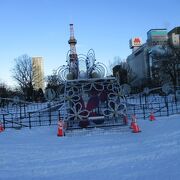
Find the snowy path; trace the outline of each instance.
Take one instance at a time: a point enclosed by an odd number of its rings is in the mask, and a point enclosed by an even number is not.
[[[66,137],[60,138],[56,136],[57,131],[56,127],[43,127],[30,129],[16,130],[8,129],[8,130],[0,134],[0,179],[11,179],[15,180],[28,179],[49,179],[54,180],[58,179],[67,180],[128,180],[136,179],[141,180],[178,180],[180,176],[180,120],[179,115],[168,117],[164,117],[150,123],[148,120],[138,120],[142,132],[137,134],[131,133],[131,131],[122,133],[116,133],[98,134],[92,133],[92,135]]]

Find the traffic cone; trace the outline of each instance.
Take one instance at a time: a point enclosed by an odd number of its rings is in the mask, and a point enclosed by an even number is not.
[[[133,129],[136,117],[134,114],[132,117],[132,119],[131,123],[130,128]]]
[[[131,132],[136,133],[142,132],[141,131],[137,123],[137,119],[135,115],[133,115],[132,118],[132,127],[133,131]]]
[[[150,121],[154,121],[155,119],[154,113],[152,111],[149,118]]]
[[[63,130],[64,122],[61,120],[59,120],[58,123],[58,131],[57,136],[64,136],[64,128]]]
[[[0,121],[0,132],[3,132],[4,130],[2,123]]]
[[[142,132],[141,131],[137,123],[135,122],[133,127],[133,131],[131,132],[136,133]]]

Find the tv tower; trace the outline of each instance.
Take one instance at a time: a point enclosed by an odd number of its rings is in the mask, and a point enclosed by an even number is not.
[[[70,45],[70,61],[74,61],[73,62],[77,60],[77,56],[75,44],[76,46],[77,42],[77,41],[74,36],[74,31],[73,24],[70,24],[70,38],[68,42]]]
[[[69,56],[70,62],[70,72],[73,73],[73,79],[77,79],[78,77],[78,57],[76,51],[76,46],[75,46],[77,43],[77,41],[74,36],[74,31],[73,24],[70,24],[70,38],[68,42],[70,46],[70,52]]]

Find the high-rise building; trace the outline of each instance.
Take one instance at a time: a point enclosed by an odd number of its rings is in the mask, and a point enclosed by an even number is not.
[[[43,91],[44,89],[44,73],[43,58],[41,57],[32,57],[32,64],[33,80],[33,85],[35,90],[38,90],[40,87]]]
[[[176,70],[177,82],[176,84],[179,84],[180,80],[179,76],[180,72],[180,67],[178,63],[178,56],[180,53],[180,27],[177,27],[173,29],[168,33],[166,29],[152,29],[147,32],[147,39],[145,43],[143,44],[139,43],[142,42],[137,38],[133,38],[130,42],[130,47],[133,51],[132,52],[127,58],[127,62],[135,75],[134,82],[133,80],[132,85],[139,87],[139,86],[143,86],[144,84],[149,85],[153,82],[153,86],[159,86],[172,80],[172,79],[169,72],[169,74],[162,71],[160,72],[163,66],[167,66],[168,62],[171,62],[168,60],[174,61],[175,66]],[[176,51],[176,54],[173,52]]]

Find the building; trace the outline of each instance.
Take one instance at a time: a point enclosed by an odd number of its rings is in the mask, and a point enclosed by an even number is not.
[[[44,89],[44,73],[43,58],[41,57],[32,57],[32,64],[33,80],[33,86],[35,90],[37,90],[41,88],[43,91]]]
[[[175,48],[180,49],[180,27],[176,27],[173,29],[169,32],[168,31],[168,36],[170,45],[171,45]]]
[[[132,83],[133,86],[140,86],[146,81],[149,76],[149,60],[147,56],[147,52],[146,47],[147,49],[147,45],[146,43],[142,44],[142,42],[141,38],[137,37],[136,38],[132,38],[129,42],[130,47],[132,50],[132,54],[128,56],[127,61],[127,62],[132,70],[135,77],[134,81]]]
[[[152,29],[148,31],[147,34],[147,43],[149,47],[152,47],[158,45],[167,45],[168,41],[168,38],[167,29]]]
[[[135,79],[132,83],[133,86],[150,86],[150,85],[154,86],[158,86],[162,85],[162,84],[170,81],[170,79],[167,74],[161,74],[160,69],[164,64],[168,63],[169,58],[170,58],[174,57],[174,53],[173,49],[176,48],[176,49],[180,48],[180,27],[177,27],[172,30],[168,33],[166,29],[152,29],[147,32],[147,38],[146,43],[142,44],[141,40],[136,40],[139,38],[133,38],[130,42],[130,47],[132,50],[132,54],[130,54],[127,58],[127,62],[134,73],[135,75]],[[140,42],[140,44],[136,45],[135,43],[131,43],[135,40],[137,41],[135,42]],[[177,59],[177,57],[174,58]]]

